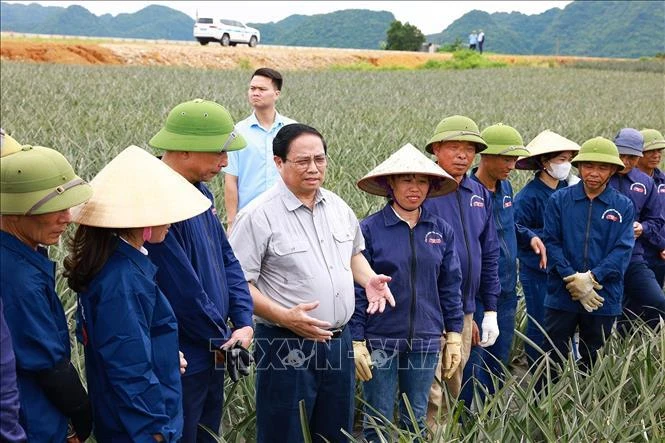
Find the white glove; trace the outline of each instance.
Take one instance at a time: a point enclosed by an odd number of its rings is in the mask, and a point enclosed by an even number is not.
[[[578,300],[580,302],[587,312],[592,312],[598,309],[603,306],[604,298],[599,295],[596,291],[592,289]]]
[[[481,342],[479,343],[481,347],[488,347],[494,345],[499,335],[499,329],[497,321],[497,311],[485,311],[482,323],[482,333]]]

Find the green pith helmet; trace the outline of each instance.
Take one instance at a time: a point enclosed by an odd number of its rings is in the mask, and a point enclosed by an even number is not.
[[[476,147],[476,154],[487,148],[487,145],[481,136],[477,124],[471,119],[467,117],[459,115],[455,115],[443,119],[437,126],[432,137],[429,140],[425,148],[428,153],[433,154],[432,145],[437,142],[452,141],[468,141],[474,143]]]
[[[481,136],[487,144],[487,148],[480,155],[501,155],[518,157],[529,156],[529,151],[524,147],[522,137],[517,130],[510,126],[499,123],[486,128],[482,131]]]
[[[60,211],[66,209],[71,208],[88,200],[92,194],[92,187],[76,175],[71,165],[63,155],[53,149],[37,146],[23,145],[20,151],[0,158],[0,214],[7,215],[36,215]]]
[[[644,152],[661,149],[665,149],[665,137],[658,130],[654,129],[644,129],[640,131],[644,138]]]
[[[578,163],[583,162],[594,162],[612,164],[617,166],[621,169],[623,169],[624,165],[619,156],[618,150],[616,146],[612,141],[602,137],[595,137],[583,143],[577,155],[573,158],[571,162],[573,166],[578,167]]]
[[[159,149],[171,151],[204,152],[212,152],[233,151],[242,149],[246,146],[246,142],[240,134],[234,131],[234,122],[229,112],[222,106],[215,102],[201,99],[196,99],[178,105],[171,110],[166,120],[166,124],[149,142],[150,146]]]
[[[4,129],[0,128],[0,157],[3,157],[7,155],[12,154],[21,150],[21,144],[17,142],[14,138],[9,135],[5,133]]]

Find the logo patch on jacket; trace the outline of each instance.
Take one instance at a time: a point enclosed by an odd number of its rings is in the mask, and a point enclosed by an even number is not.
[[[639,193],[645,195],[646,195],[646,186],[643,184],[639,182],[635,182],[630,185],[630,191]]]
[[[608,220],[613,222],[617,222],[622,223],[622,215],[615,209],[611,208],[604,211],[601,217],[601,219]]]
[[[505,209],[511,207],[512,207],[512,200],[511,196],[504,196],[503,199],[503,208]]]
[[[434,231],[429,231],[425,236],[425,243],[430,244],[434,244],[438,245],[443,243],[443,237],[441,233]]]
[[[657,188],[657,193],[660,194],[665,194],[665,184],[659,184]]]
[[[470,206],[473,207],[483,208],[485,207],[484,200],[483,198],[479,196],[474,194],[470,199]]]
[[[216,216],[217,215],[217,211],[215,207],[213,206],[211,206],[211,210],[212,214]]]

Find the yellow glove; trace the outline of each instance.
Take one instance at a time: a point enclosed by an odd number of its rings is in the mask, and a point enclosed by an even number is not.
[[[362,341],[353,341],[354,358],[356,371],[356,378],[362,381],[369,381],[372,377],[372,371],[371,373],[372,364],[369,352],[367,348],[364,340]]]
[[[578,300],[580,302],[587,312],[592,312],[603,306],[604,298],[598,295],[596,291],[592,289]]]
[[[584,297],[592,290],[599,290],[603,288],[595,279],[590,271],[583,273],[578,272],[572,275],[563,278],[563,280],[566,284],[566,289],[570,292],[572,300],[577,301]]]
[[[461,361],[461,355],[462,337],[460,333],[452,332],[446,332],[446,342],[443,353],[443,375],[445,379],[450,379],[456,371]]]

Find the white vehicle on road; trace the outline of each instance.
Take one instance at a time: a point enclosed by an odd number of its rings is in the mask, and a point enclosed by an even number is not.
[[[234,46],[239,43],[247,44],[251,47],[255,47],[260,42],[260,34],[259,30],[249,27],[238,21],[225,19],[205,17],[201,17],[194,23],[193,35],[201,45],[206,45],[212,41],[218,41],[223,46]]]

